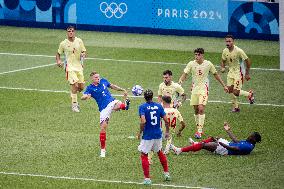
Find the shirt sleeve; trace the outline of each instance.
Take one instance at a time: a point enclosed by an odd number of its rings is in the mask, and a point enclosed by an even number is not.
[[[107,79],[104,79],[104,81],[107,87],[109,88],[111,84]]]
[[[226,61],[226,54],[224,50],[222,53],[222,60],[225,61]]]
[[[166,114],[164,108],[160,105],[161,112],[161,116],[159,117],[164,117]]]
[[[242,49],[240,49],[239,52],[241,59],[244,60],[248,59],[248,57]]]
[[[189,74],[191,70],[191,62],[189,62],[184,70],[184,73]]]
[[[90,86],[88,86],[85,91],[84,94],[91,94]]]
[[[217,72],[217,71],[214,65],[210,62],[210,71],[212,74],[216,74]]]
[[[145,110],[142,105],[140,106],[139,107],[139,116],[145,115]]]
[[[177,84],[176,85],[176,93],[177,91],[180,95],[184,94],[184,90],[181,85]]]
[[[82,40],[80,39],[79,45],[80,43],[81,52],[87,51],[86,50],[85,46]]]
[[[62,41],[60,44],[57,52],[59,53],[57,54],[61,54],[60,55],[64,53],[64,46]]]
[[[159,87],[158,92],[158,96],[162,95],[162,84],[160,84]]]

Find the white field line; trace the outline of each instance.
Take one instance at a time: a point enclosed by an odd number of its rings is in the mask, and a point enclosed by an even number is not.
[[[40,89],[22,88],[18,88],[10,87],[0,86],[0,89],[16,90],[33,91],[43,92],[60,93],[70,93],[70,91],[58,90]],[[256,103],[252,106],[256,105],[259,106],[267,106],[280,107],[284,107],[284,105],[280,104],[270,104],[260,103]],[[227,101],[213,100],[209,100],[210,103],[218,103],[231,104],[231,102]],[[129,97],[134,98],[143,98],[143,96],[135,96],[129,95]],[[113,96],[117,97],[121,97],[124,95],[113,94]],[[250,105],[249,103],[239,103],[241,104]],[[191,99],[187,99],[188,102]],[[158,98],[156,97],[155,97],[153,98]]]
[[[164,62],[150,61],[146,61],[140,60],[142,61],[136,60],[128,60],[118,59],[102,58],[98,58],[88,57],[87,60],[96,60],[107,61],[124,62],[140,63],[157,64],[174,65],[187,65],[185,64],[173,62]],[[55,54],[54,56],[46,55],[38,55],[28,54],[10,53],[2,52],[0,55],[4,55],[19,56],[24,56],[37,57],[54,58],[55,58]],[[281,71],[280,69],[276,69],[262,68],[250,68],[253,70],[270,71]],[[218,65],[217,67],[219,67]]]
[[[0,75],[2,75],[12,73],[23,71],[35,69],[40,68],[51,66],[54,66],[56,64],[54,63],[50,64],[42,65],[41,66],[37,66],[26,68],[14,70],[9,71],[5,72],[1,72]]]
[[[46,175],[38,174],[28,174],[24,173],[8,172],[0,172],[0,174],[5,175],[23,176],[30,177],[37,177],[53,179],[66,180],[72,180],[89,181],[96,182],[109,183],[124,184],[143,185],[141,181],[141,183],[132,181],[127,181],[111,180],[107,180],[88,178],[77,177],[59,176]],[[182,185],[163,184],[152,184],[152,186],[167,187],[175,188],[179,188],[198,189],[208,189],[210,188],[200,187],[194,187]]]

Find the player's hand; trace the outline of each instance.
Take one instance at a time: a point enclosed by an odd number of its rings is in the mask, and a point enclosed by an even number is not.
[[[136,137],[139,141],[141,138],[141,134],[139,133],[137,133]]]
[[[249,73],[246,73],[245,76],[246,81],[249,81],[251,79]]]
[[[63,63],[60,61],[58,61],[57,64],[58,67],[62,68],[63,67]]]
[[[227,86],[224,86],[224,91],[227,93],[229,93],[229,90]]]
[[[224,129],[227,131],[231,130],[230,129],[230,127],[228,123],[226,122],[224,122]]]
[[[81,52],[81,54],[80,56],[82,57],[80,58],[84,60],[85,59],[87,55],[86,56],[86,52]]]
[[[182,104],[179,100],[175,100],[173,103],[173,108],[177,108],[177,109],[182,106]]]
[[[165,132],[165,139],[169,139],[170,135],[169,136],[169,132]]]
[[[226,69],[224,68],[226,67],[221,67],[221,71],[220,69],[221,73],[224,73]]]

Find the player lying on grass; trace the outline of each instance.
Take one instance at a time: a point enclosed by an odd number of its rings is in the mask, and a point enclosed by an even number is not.
[[[92,78],[93,83],[89,85],[81,98],[81,100],[86,100],[91,98],[95,99],[99,108],[100,114],[100,125],[101,129],[100,133],[101,153],[100,157],[105,157],[106,152],[105,148],[106,144],[106,131],[111,114],[114,111],[124,110],[128,110],[129,109],[130,101],[127,97],[127,91],[124,89],[118,86],[111,83],[107,80],[103,78],[100,78],[100,74],[95,71],[94,71],[90,73],[91,80]],[[123,91],[124,95],[126,99],[124,103],[112,97],[111,93],[109,92],[108,88],[110,88],[117,91]]]
[[[224,128],[227,133],[232,140],[231,142],[228,141],[222,138],[216,139],[218,138],[210,137],[200,142],[194,142],[190,137],[190,141],[191,145],[182,148],[178,148],[173,145],[171,145],[171,149],[173,150],[175,154],[179,155],[183,152],[187,152],[192,151],[194,152],[199,151],[202,149],[221,155],[247,155],[251,153],[255,146],[255,144],[261,142],[261,136],[258,132],[254,132],[250,135],[248,137],[246,140],[239,140],[235,137],[231,131],[229,124],[226,121],[224,124]]]

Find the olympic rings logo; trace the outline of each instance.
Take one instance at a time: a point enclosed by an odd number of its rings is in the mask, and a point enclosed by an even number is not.
[[[118,4],[113,2],[109,4],[105,2],[102,2],[100,5],[100,11],[108,18],[112,18],[114,15],[114,17],[119,19],[122,18],[123,15],[127,13],[128,8],[126,4],[127,3],[122,3]]]

